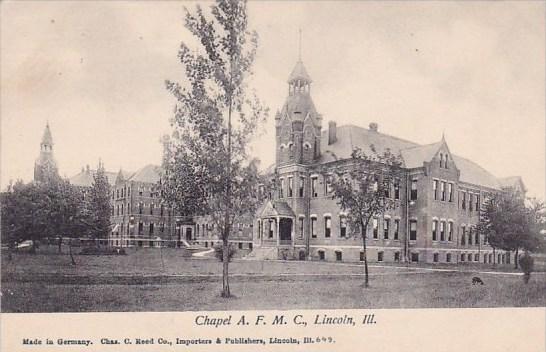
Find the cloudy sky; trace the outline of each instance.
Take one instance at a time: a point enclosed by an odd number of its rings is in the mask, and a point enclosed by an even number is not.
[[[260,95],[273,112],[280,108],[287,93],[286,80],[298,57],[298,28],[303,31],[302,58],[313,80],[312,96],[325,121],[334,120],[340,125],[349,123],[364,126],[377,121],[382,132],[424,144],[439,141],[443,131],[452,152],[475,161],[498,177],[522,175],[531,195],[545,197],[545,4],[541,2],[431,2],[260,2],[249,3],[250,25],[261,35],[253,82]],[[32,180],[33,162],[39,154],[39,144],[45,124],[49,121],[55,143],[54,152],[62,175],[73,176],[87,163],[94,167],[101,158],[109,170],[135,170],[149,163],[159,163],[161,156],[160,136],[168,131],[174,101],[164,86],[164,79],[183,80],[183,70],[176,58],[180,41],[193,42],[183,26],[183,6],[191,3],[147,1],[119,1],[37,2],[25,1],[1,3],[1,188],[12,179]],[[266,166],[274,161],[274,132],[272,115],[265,127],[265,133],[254,146],[254,152]]]

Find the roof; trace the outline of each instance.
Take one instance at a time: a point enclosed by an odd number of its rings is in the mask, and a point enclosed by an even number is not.
[[[411,168],[422,167],[424,162],[430,161],[444,142],[443,140],[433,144],[422,145],[361,127],[350,125],[336,127],[336,141],[328,146],[328,131],[323,131],[321,137],[321,146],[323,150],[320,161],[323,163],[337,160],[350,158],[352,151],[357,147],[361,148],[363,152],[369,154],[373,153],[369,145],[373,145],[378,153],[382,153],[388,149],[393,153],[401,155],[405,168]],[[455,155],[451,155],[456,166],[460,171],[460,181],[468,183],[483,186],[495,189],[501,189],[501,184],[496,177],[479,165],[465,158]]]
[[[47,122],[42,138],[42,144],[53,145],[53,141],[49,125]]]
[[[484,186],[495,189],[500,189],[501,187],[498,179],[489,172],[479,165],[465,158],[456,155],[452,155],[453,160],[455,164],[460,171],[460,180],[464,182],[477,185]]]
[[[292,81],[300,79],[308,82],[309,83],[313,82],[312,81],[311,77],[310,77],[305,68],[302,61],[300,60],[299,59],[292,71],[288,79],[288,82],[292,82]]]
[[[273,200],[268,200],[258,211],[258,217],[271,217],[282,216],[295,218],[295,214],[291,208],[287,203],[283,201]]]
[[[149,164],[140,169],[132,175],[128,180],[132,181],[147,183],[156,183],[160,180],[163,170],[160,166]]]
[[[401,155],[403,159],[406,168],[414,168],[423,166],[423,162],[431,160],[435,154],[438,150],[442,143],[438,142],[436,143],[408,148],[401,150]]]
[[[364,128],[352,125],[336,126],[336,141],[328,146],[328,131],[322,131],[321,140],[321,148],[323,151],[320,162],[327,162],[342,159],[350,158],[352,151],[358,147],[365,153],[369,154],[373,153],[370,146],[373,144],[377,151],[381,153],[389,148],[393,154],[399,154],[402,149],[418,146],[418,144]]]
[[[94,182],[94,175],[96,174],[96,170],[92,169],[82,169],[81,172],[69,178],[69,182],[73,185],[83,187],[92,187]],[[118,173],[105,171],[105,174],[107,178],[109,183],[111,186],[115,185],[116,180]],[[130,173],[126,171],[120,171],[125,175],[130,175]]]

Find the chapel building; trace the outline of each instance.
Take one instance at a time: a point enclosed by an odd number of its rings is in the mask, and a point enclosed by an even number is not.
[[[348,160],[356,146],[368,155],[372,154],[371,145],[379,153],[389,150],[400,157],[403,163],[403,174],[400,181],[387,193],[399,206],[374,219],[367,230],[367,259],[374,262],[479,263],[510,263],[511,256],[509,252],[493,251],[484,238],[476,232],[481,206],[487,195],[502,191],[507,187],[517,187],[525,193],[525,187],[520,177],[499,179],[477,164],[465,158],[452,154],[444,136],[436,143],[423,145],[382,133],[376,123],[371,122],[367,128],[352,125],[338,126],[332,121],[323,129],[323,118],[316,109],[311,96],[311,79],[300,59],[288,78],[288,96],[282,108],[275,116],[276,136],[276,162],[269,171],[278,186],[258,212],[254,224],[252,256],[265,259],[306,259],[307,247],[312,260],[355,262],[363,260],[362,241],[359,235],[352,236],[344,215],[333,196],[327,171]]]

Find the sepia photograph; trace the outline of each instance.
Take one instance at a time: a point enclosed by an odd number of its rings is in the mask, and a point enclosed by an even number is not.
[[[286,317],[295,324],[333,325],[376,324],[377,315],[368,314],[358,319],[341,310],[386,309],[446,311],[450,308],[546,308],[545,108],[546,48],[545,3],[540,1],[255,1],[218,0],[198,2],[160,1],[5,1],[0,5],[1,131],[1,313],[23,313],[204,312],[192,318],[194,325],[219,327],[242,322],[232,311],[329,310],[307,316]],[[253,315],[250,324],[268,320]]]

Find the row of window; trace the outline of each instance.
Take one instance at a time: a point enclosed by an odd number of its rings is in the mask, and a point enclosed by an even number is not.
[[[475,211],[479,211],[480,209],[480,198],[478,194],[471,193],[464,191],[460,191],[459,194],[459,209],[465,210],[468,208],[469,213],[470,212]]]
[[[131,203],[127,203],[127,207],[124,207],[124,204],[119,204],[115,206],[111,206],[111,216],[117,215],[118,216],[120,215],[131,214],[132,208]],[[165,212],[165,207],[162,203],[159,207],[159,216],[163,216],[167,214],[170,216],[173,214],[169,208],[168,212]],[[141,202],[138,205],[138,214],[143,215],[145,206],[147,205]],[[153,213],[155,208],[156,210],[155,204],[151,203],[149,206],[149,215],[158,215]]]
[[[112,190],[111,198],[112,200],[117,199],[123,198],[132,196],[131,195],[131,187],[124,186],[123,188],[117,188]],[[138,194],[139,196],[143,196],[144,192],[145,191],[149,192],[149,197],[159,197],[160,195],[161,194],[152,187],[145,187],[139,186],[138,189]]]
[[[444,201],[453,202],[453,191],[454,187],[453,183],[449,183],[445,181],[441,181],[434,179],[433,182],[433,194],[434,200],[439,200]]]
[[[289,176],[285,178],[283,177],[279,178],[280,183],[279,187],[279,198],[304,197],[305,193],[305,182],[306,178],[300,175],[295,189],[294,176]],[[398,182],[393,184],[392,191],[389,186],[385,188],[385,197],[391,198],[391,193],[395,200],[400,199],[400,185]],[[319,189],[318,185],[319,183],[318,176],[310,176],[311,193],[311,197],[319,197]],[[332,176],[325,176],[324,188],[322,195],[326,196],[332,194]]]

